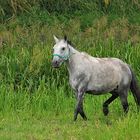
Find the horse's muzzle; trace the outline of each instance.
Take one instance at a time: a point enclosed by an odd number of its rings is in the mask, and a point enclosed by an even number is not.
[[[57,61],[52,61],[52,67],[55,68],[59,68],[60,67],[60,63]]]

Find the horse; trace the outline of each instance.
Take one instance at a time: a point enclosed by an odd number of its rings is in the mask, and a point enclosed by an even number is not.
[[[84,112],[83,107],[83,99],[85,94],[100,95],[104,94],[111,93],[112,96],[107,100],[103,103],[103,112],[105,116],[108,115],[109,111],[108,107],[111,102],[112,102],[119,97],[124,111],[126,114],[128,111],[129,107],[127,99],[129,88],[133,94],[136,103],[139,108],[140,104],[140,91],[136,77],[133,71],[129,65],[121,60],[117,58],[101,58],[93,57],[84,52],[81,52],[75,49],[65,35],[63,39],[58,39],[54,34],[55,45],[53,46],[53,50],[52,67],[57,68],[61,66],[64,61],[65,63],[69,73],[69,82],[72,88],[75,92],[76,97],[77,101],[76,107],[74,113],[74,121],[78,120],[77,119],[78,114],[80,114],[83,119],[87,121],[87,118]]]

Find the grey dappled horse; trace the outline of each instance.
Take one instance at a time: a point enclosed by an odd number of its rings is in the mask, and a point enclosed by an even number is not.
[[[76,108],[74,114],[74,120],[78,119],[77,118],[78,113],[81,113],[80,114],[85,121],[87,118],[83,110],[83,98],[85,93],[87,93],[95,95],[99,95],[109,93],[113,94],[110,98],[103,103],[103,112],[105,116],[109,113],[108,106],[110,103],[118,97],[120,97],[121,103],[125,112],[127,113],[128,111],[128,106],[127,95],[130,88],[137,104],[138,105],[140,105],[140,92],[136,78],[132,70],[129,65],[117,58],[96,58],[91,56],[86,53],[77,51],[77,50],[73,48],[70,42],[68,41],[66,36],[65,35],[64,39],[58,39],[55,35],[54,37],[55,43],[56,43],[53,48],[54,49],[53,56],[52,65],[54,68],[58,68],[64,61],[66,64],[67,68],[69,72],[69,81],[71,86],[74,90],[76,94],[77,102]]]

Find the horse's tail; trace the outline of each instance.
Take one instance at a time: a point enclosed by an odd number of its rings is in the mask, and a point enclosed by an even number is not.
[[[140,89],[138,83],[138,82],[134,73],[131,68],[130,68],[132,76],[131,85],[130,83],[130,88],[132,92],[137,105],[139,105],[140,107]]]

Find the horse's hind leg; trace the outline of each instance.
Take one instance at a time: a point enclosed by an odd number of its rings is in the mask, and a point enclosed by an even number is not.
[[[109,112],[108,105],[113,101],[119,96],[116,92],[115,94],[111,94],[113,95],[107,100],[103,103],[103,112],[105,116],[108,115]]]
[[[126,90],[124,91],[119,93],[119,98],[120,96],[121,103],[123,107],[124,112],[127,113],[129,109],[128,100],[127,102],[128,91]]]

